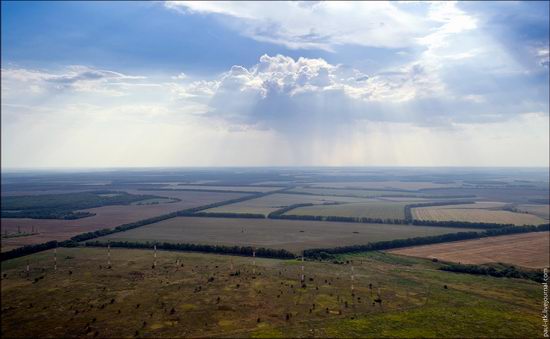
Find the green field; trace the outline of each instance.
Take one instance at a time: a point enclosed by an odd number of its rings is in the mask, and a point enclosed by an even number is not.
[[[471,231],[475,231],[473,229],[385,224],[378,224],[334,222],[269,219],[208,218],[204,217],[179,217],[98,238],[101,241],[134,241],[142,242],[153,241],[179,243],[214,244],[265,247],[299,252],[308,248],[330,247],[363,244],[380,241]]]
[[[295,204],[307,203],[318,204],[337,202],[362,202],[368,200],[361,198],[333,196],[320,196],[296,194],[275,193],[262,197],[233,204],[230,204],[206,210],[203,212],[230,213],[255,213],[267,215],[272,212],[287,206]]]
[[[526,280],[486,277],[438,271],[439,264],[427,260],[407,258],[376,252],[370,254],[341,257],[342,264],[319,262],[305,262],[305,288],[300,283],[301,266],[299,262],[257,258],[253,269],[252,258],[158,251],[157,267],[152,269],[153,251],[147,250],[111,249],[112,269],[106,269],[106,249],[78,248],[58,250],[58,271],[53,271],[53,250],[2,263],[2,334],[6,337],[413,337],[542,337],[542,289],[540,284]],[[355,273],[353,295],[351,291],[351,265]],[[24,268],[28,261],[31,269],[28,278]],[[230,275],[238,271],[241,275]]]
[[[349,203],[334,205],[310,206],[302,207],[294,209],[286,213],[288,215],[303,215],[326,216],[366,217],[369,218],[396,219],[405,219],[404,210],[405,206],[411,203],[407,202],[398,202],[375,200],[368,200],[370,201],[359,203]]]

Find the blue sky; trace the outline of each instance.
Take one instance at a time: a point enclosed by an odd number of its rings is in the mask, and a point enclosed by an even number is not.
[[[2,2],[2,167],[297,165],[405,165],[548,166],[549,2],[393,2],[389,3],[299,2]]]

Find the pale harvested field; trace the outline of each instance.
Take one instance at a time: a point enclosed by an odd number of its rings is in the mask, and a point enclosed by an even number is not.
[[[452,233],[458,232],[456,228],[400,225],[351,223],[288,220],[188,217],[175,218],[99,238],[97,240],[128,241],[158,241],[163,242],[232,245],[281,248],[297,252],[309,248],[342,246],[405,238]]]
[[[295,204],[304,203],[322,204],[328,202],[362,202],[367,200],[362,198],[331,196],[319,196],[307,195],[291,194],[277,193],[254,199],[237,203],[218,207],[206,210],[205,212],[243,213],[257,213],[266,215],[274,211],[287,206]]]
[[[96,214],[95,216],[74,220],[69,220],[14,218],[1,218],[2,231],[6,230],[10,233],[16,232],[19,226],[22,231],[30,231],[33,226],[39,228],[40,234],[30,236],[2,239],[2,252],[8,248],[19,247],[24,245],[41,243],[53,240],[66,240],[78,234],[105,228],[110,228],[125,224],[193,207],[204,205],[215,202],[233,199],[243,196],[243,194],[235,193],[224,193],[181,191],[170,192],[162,191],[147,191],[148,194],[178,198],[182,200],[177,202],[152,205],[141,205],[107,206],[85,210]],[[143,194],[144,191],[127,190],[131,193]]]
[[[546,221],[539,217],[530,214],[510,212],[511,211],[485,209],[469,208],[458,208],[447,205],[445,209],[444,206],[438,206],[414,208],[412,210],[413,218],[419,220],[453,221],[478,222],[497,223],[521,225],[536,225],[545,223]]]
[[[547,220],[550,219],[550,205],[543,205],[527,204],[525,205],[518,205],[517,208],[518,210],[527,212]]]
[[[379,182],[327,182],[311,184],[312,187],[319,187],[342,188],[354,188],[377,189],[394,189],[413,190],[433,188],[440,188],[459,187],[463,185],[459,182],[449,183],[441,184],[443,183],[425,182],[415,182],[393,181],[381,181]]]
[[[374,200],[370,200],[370,201],[358,203],[349,203],[338,205],[330,205],[310,206],[294,209],[286,213],[290,215],[303,215],[326,216],[337,216],[360,217],[364,217],[390,219],[404,219],[404,207],[409,203],[405,202],[397,202]]]
[[[445,261],[458,262],[466,264],[479,264],[500,262],[510,264],[531,268],[541,268],[550,266],[550,241],[549,232],[534,232],[530,233],[510,235],[493,237],[471,240],[447,243],[419,246],[387,251],[396,254],[418,257],[429,258],[435,258]]]

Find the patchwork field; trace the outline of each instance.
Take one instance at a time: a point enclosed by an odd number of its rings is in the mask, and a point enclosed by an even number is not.
[[[58,270],[53,272],[53,250],[2,262],[2,336],[9,337],[232,337],[394,337],[539,337],[542,333],[541,327],[542,291],[539,283],[525,280],[484,277],[438,271],[439,264],[421,259],[407,258],[381,253],[343,257],[344,265],[321,262],[305,262],[305,288],[300,285],[301,266],[298,261],[257,259],[253,274],[252,258],[158,251],[158,266],[152,270],[153,251],[139,250],[111,249],[112,269],[106,269],[106,249],[62,248],[58,250]],[[355,275],[353,295],[351,291],[351,264],[345,264],[345,260],[352,260]],[[30,265],[29,275],[24,271],[27,261]]]
[[[477,197],[477,200],[496,201],[500,201],[509,203],[526,204],[532,203],[535,200],[546,201],[547,205],[550,194],[548,187],[548,182],[545,182],[545,188],[515,187],[465,188],[426,189],[421,191],[428,195],[473,195]]]
[[[401,196],[414,197],[418,195],[417,193],[413,192],[406,192],[387,190],[368,190],[348,189],[326,188],[309,188],[299,187],[291,190],[292,192],[303,193],[318,195],[327,195],[340,196],[359,197],[368,198],[384,196]]]
[[[364,217],[388,219],[405,219],[404,208],[410,202],[397,202],[374,200],[358,203],[349,203],[334,205],[309,206],[297,208],[285,213],[289,215],[303,215],[326,216],[339,216],[360,217]]]
[[[177,191],[173,192],[163,191],[147,191],[148,194],[180,199],[180,201],[167,203],[146,205],[132,205],[106,206],[84,210],[96,214],[94,216],[73,220],[41,219],[15,218],[2,218],[2,231],[12,233],[19,229],[23,232],[29,232],[33,227],[39,230],[39,234],[24,237],[2,238],[2,251],[30,244],[37,244],[53,240],[65,240],[81,233],[105,228],[109,228],[172,212],[216,202],[233,199],[244,196],[243,194],[233,193]],[[129,193],[143,194],[144,191],[134,190],[128,190]]]
[[[309,185],[312,187],[341,188],[352,188],[375,189],[390,189],[415,190],[433,188],[441,188],[458,187],[463,186],[461,182],[438,183],[430,182],[418,182],[416,181],[412,182],[406,181],[363,181],[361,182],[330,182],[316,183]]]
[[[328,196],[319,196],[295,194],[275,193],[266,196],[237,203],[222,206],[206,210],[205,212],[243,213],[256,213],[266,215],[274,211],[294,204],[307,203],[320,204],[334,202],[363,202],[367,199],[350,197]]]
[[[447,243],[427,245],[387,251],[391,253],[416,257],[435,258],[446,261],[474,264],[495,263],[500,262],[532,268],[537,268],[550,267],[550,232],[538,232],[532,233],[510,235]]]
[[[412,213],[414,219],[421,220],[452,221],[481,222],[522,225],[536,225],[545,223],[545,220],[535,215],[524,213],[519,213],[503,210],[498,210],[499,203],[482,203],[459,205],[454,205],[436,206],[413,208]]]
[[[249,246],[285,249],[296,252],[309,248],[330,247],[360,244],[388,240],[451,233],[457,233],[457,228],[380,224],[349,223],[268,219],[205,218],[201,217],[178,217],[127,231],[113,234],[99,238],[100,241],[149,241]],[[467,231],[472,229],[460,229],[460,231]]]

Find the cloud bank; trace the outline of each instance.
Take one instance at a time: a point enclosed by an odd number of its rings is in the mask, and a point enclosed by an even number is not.
[[[324,57],[290,56],[282,52],[260,54],[251,64],[237,63],[216,74],[196,74],[191,65],[182,64],[181,71],[171,74],[156,72],[133,72],[82,65],[59,65],[34,69],[13,64],[2,69],[2,165],[10,167],[58,166],[165,166],[326,165],[454,165],[458,166],[549,165],[549,100],[548,35],[543,28],[549,25],[547,16],[538,21],[509,14],[525,10],[522,3],[491,3],[472,10],[471,4],[448,2],[424,3],[314,2],[169,2],[165,5],[174,16],[210,16],[255,42],[260,41],[295,50],[322,51]],[[362,52],[351,62],[337,61],[351,46]],[[365,67],[369,59],[381,61]],[[385,57],[393,59],[391,63],[382,62]],[[495,16],[496,12],[510,15]]]

